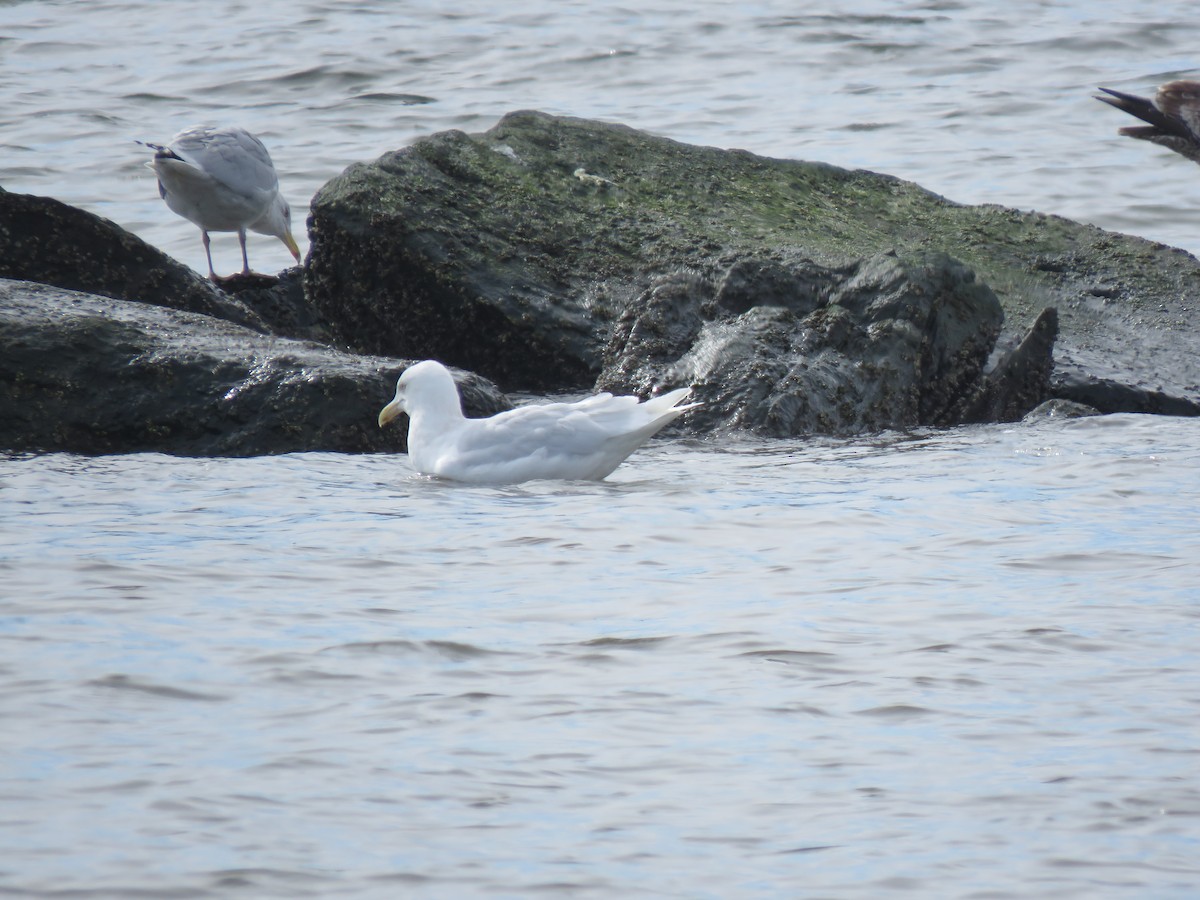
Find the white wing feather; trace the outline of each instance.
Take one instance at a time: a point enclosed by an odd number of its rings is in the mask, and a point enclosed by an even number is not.
[[[408,367],[398,380],[395,398],[379,412],[381,427],[404,411],[410,416],[408,440],[409,461],[417,472],[460,481],[510,483],[536,479],[602,479],[633,451],[680,414],[698,404],[683,404],[689,388],[680,388],[642,403],[636,397],[599,394],[578,402],[529,405],[481,419],[467,419],[462,414],[460,395],[450,372],[438,361],[426,360]]]
[[[435,473],[445,477],[469,481],[521,481],[535,478],[596,479],[605,477],[646,440],[692,405],[675,406],[689,392],[685,387],[642,404],[636,397],[601,394],[576,403],[557,403],[525,406],[485,419],[467,420],[445,443],[438,455]]]

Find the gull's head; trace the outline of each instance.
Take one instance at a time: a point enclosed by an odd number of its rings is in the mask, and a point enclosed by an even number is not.
[[[290,205],[279,195],[277,201],[281,208],[282,230],[277,235],[294,257],[298,264],[301,260],[301,255],[296,241],[292,233]]]
[[[275,236],[282,241],[298,263],[302,260],[300,251],[292,232],[290,206],[280,193],[276,195],[271,205],[259,220],[248,226],[254,231]]]
[[[383,427],[402,413],[412,414],[417,409],[436,411],[444,410],[462,412],[457,388],[451,374],[445,366],[435,360],[426,360],[408,367],[398,379],[395,396],[381,411],[378,418],[379,427]]]

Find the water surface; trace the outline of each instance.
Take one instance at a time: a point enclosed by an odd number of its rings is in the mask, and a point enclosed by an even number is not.
[[[1193,897],[1200,880],[1197,665],[1200,427],[1197,421],[1118,416],[1036,426],[984,427],[852,441],[694,443],[658,440],[603,482],[466,488],[410,476],[404,456],[308,454],[246,460],[51,455],[0,462],[1,601],[0,889],[22,895],[229,897],[753,897]]]

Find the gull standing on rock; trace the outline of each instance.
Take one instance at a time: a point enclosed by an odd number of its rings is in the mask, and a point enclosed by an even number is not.
[[[147,163],[157,174],[160,195],[171,210],[197,225],[201,230],[211,279],[222,281],[214,272],[211,255],[209,231],[237,231],[243,258],[242,276],[251,275],[246,248],[246,229],[279,238],[299,263],[300,253],[291,231],[290,207],[280,193],[278,178],[268,151],[260,140],[243,129],[194,126],[177,133],[166,146],[140,142],[155,151],[154,159]]]
[[[382,409],[378,418],[380,428],[403,412],[409,414],[408,450],[411,464],[418,473],[459,481],[481,483],[514,483],[537,479],[601,480],[655,433],[697,403],[679,405],[691,389],[682,387],[641,403],[637,397],[601,393],[578,402],[527,405],[486,418],[468,419],[463,414],[459,394],[451,373],[440,362],[426,360],[407,368],[398,380],[395,398]]]
[[[1096,96],[1097,99],[1149,123],[1149,125],[1119,128],[1119,134],[1152,142],[1168,148],[1200,164],[1200,82],[1179,80],[1159,86],[1154,101],[1148,99],[1106,88],[1098,89],[1108,96]]]

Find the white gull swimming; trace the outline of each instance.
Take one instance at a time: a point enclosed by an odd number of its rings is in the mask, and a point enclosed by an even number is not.
[[[407,368],[398,380],[395,398],[378,414],[380,428],[403,412],[409,414],[408,450],[411,464],[418,473],[459,481],[482,483],[514,483],[537,479],[601,480],[654,434],[697,403],[681,404],[690,389],[681,387],[641,403],[637,397],[601,393],[577,402],[527,405],[483,419],[465,418],[457,388],[450,372],[440,362],[426,360]]]
[[[193,126],[177,133],[167,146],[144,143],[156,152],[148,164],[157,174],[160,195],[171,210],[197,225],[201,230],[211,278],[219,282],[212,265],[209,232],[237,232],[243,257],[242,275],[251,275],[246,246],[246,229],[279,238],[299,263],[300,253],[291,231],[291,209],[280,193],[277,174],[267,149],[259,139],[241,128],[217,128],[209,126]]]

